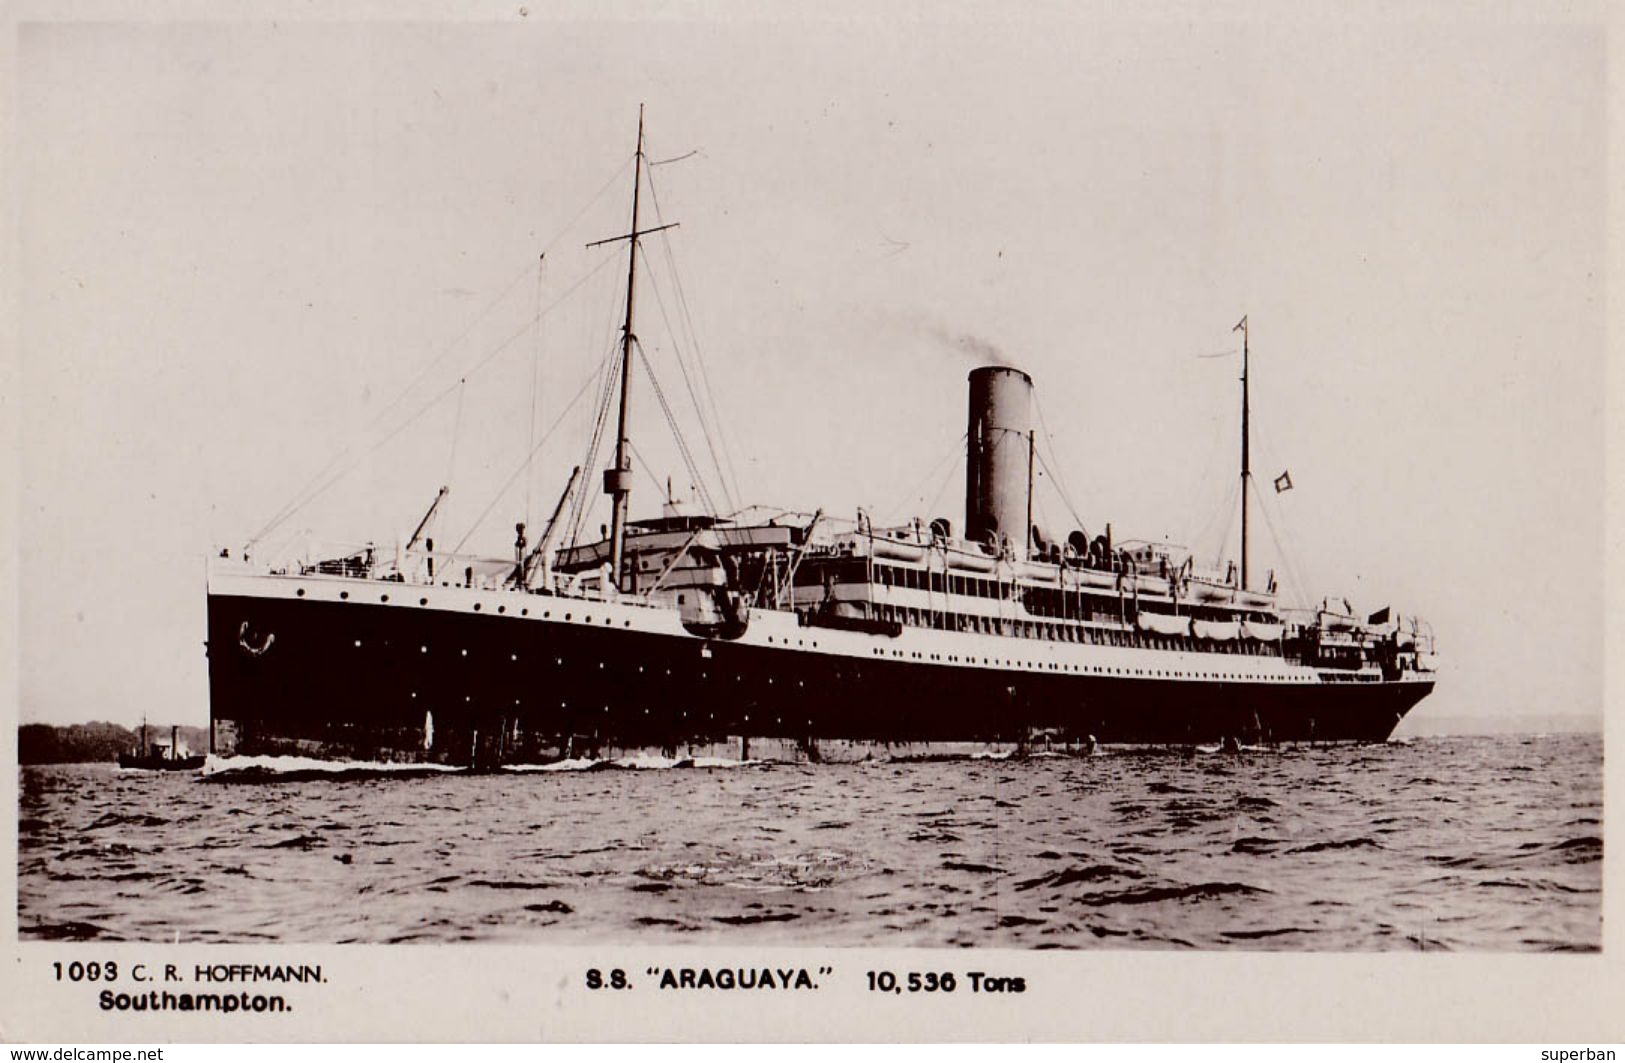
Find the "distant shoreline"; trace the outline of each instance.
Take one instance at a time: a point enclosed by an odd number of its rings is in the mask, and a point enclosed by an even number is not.
[[[139,730],[99,721],[81,724],[57,725],[38,723],[20,724],[18,730],[18,765],[26,766],[115,763],[119,754],[134,750],[139,743]],[[1478,737],[1552,734],[1603,734],[1603,717],[1578,714],[1555,714],[1486,718],[1446,716],[1435,719],[1408,717],[1396,732],[1398,738]],[[188,748],[199,751],[208,749],[206,728],[180,724],[180,738]],[[171,724],[148,724],[149,737],[168,739]]]
[[[115,762],[120,754],[132,752],[141,744],[140,727],[130,728],[103,721],[92,721],[87,723],[67,725],[36,723],[20,724],[18,728],[18,765],[23,766],[55,764],[90,764]],[[148,722],[148,739],[168,742],[172,727],[178,727],[181,742],[190,749],[205,751],[208,747],[208,731],[202,727]]]
[[[1443,716],[1431,717],[1424,711],[1419,711],[1406,718],[1396,730],[1396,737],[1425,737],[1557,734],[1603,734],[1605,718],[1600,714],[1524,714],[1502,717]]]

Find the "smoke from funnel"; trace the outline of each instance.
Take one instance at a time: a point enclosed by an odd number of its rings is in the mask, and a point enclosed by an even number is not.
[[[1006,367],[1012,367],[1013,363],[996,344],[981,337],[968,333],[957,333],[938,325],[928,326],[927,331],[933,340],[963,354],[975,365],[993,364]]]

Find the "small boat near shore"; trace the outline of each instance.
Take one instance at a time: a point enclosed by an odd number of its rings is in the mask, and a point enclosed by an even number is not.
[[[179,726],[172,726],[170,742],[154,741],[149,742],[147,724],[142,722],[140,746],[134,751],[120,754],[118,758],[119,768],[128,770],[193,771],[201,769],[207,760],[206,755],[190,753],[179,740]]]

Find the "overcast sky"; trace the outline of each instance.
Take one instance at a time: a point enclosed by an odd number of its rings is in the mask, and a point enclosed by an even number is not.
[[[561,414],[610,342],[625,263],[583,243],[625,230],[638,103],[648,105],[648,144],[655,180],[670,243],[653,238],[639,331],[673,407],[690,403],[664,320],[688,308],[744,500],[845,515],[963,517],[964,373],[989,349],[1033,374],[1058,471],[1085,527],[1234,554],[1240,316],[1252,322],[1256,469],[1264,492],[1254,563],[1298,575],[1306,593],[1424,615],[1436,628],[1447,668],[1425,714],[1600,713],[1602,684],[1605,127],[1603,29],[1579,19],[1265,17],[1256,6],[1218,17],[999,6],[886,8],[888,14],[605,20],[542,3],[548,17],[499,4],[481,22],[25,23],[17,31],[14,117],[21,462],[21,711],[23,720],[206,720],[203,560],[215,545],[240,546],[347,447],[366,449],[417,409],[425,412],[276,533],[391,543],[450,481],[437,539],[506,554],[516,519],[542,520],[584,446],[590,410],[571,408],[528,479],[490,506],[534,434]],[[654,480],[687,484],[653,394],[640,378],[634,516],[655,511]],[[1058,533],[1075,521],[1046,484],[1040,515]],[[1268,483],[1289,468],[1295,489],[1276,496]]]

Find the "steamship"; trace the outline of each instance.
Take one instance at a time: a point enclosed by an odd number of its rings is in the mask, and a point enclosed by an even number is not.
[[[1240,563],[1204,568],[1189,552],[1160,543],[1117,541],[1110,529],[1050,535],[1033,524],[1034,404],[1032,377],[1005,364],[970,371],[963,525],[942,517],[887,526],[815,513],[752,519],[665,501],[658,516],[632,520],[630,393],[638,347],[633,320],[641,243],[668,225],[639,229],[646,170],[641,112],[632,190],[626,289],[613,391],[605,387],[600,424],[615,407],[615,447],[601,474],[611,518],[596,542],[565,539],[566,511],[583,503],[590,477],[578,466],[534,545],[520,524],[512,557],[476,557],[438,550],[424,533],[447,489],[392,556],[373,547],[292,562],[258,562],[241,550],[211,558],[206,589],[211,753],[218,757],[289,756],[351,761],[428,763],[479,769],[628,756],[820,761],[953,754],[1092,751],[1102,744],[1214,745],[1383,740],[1435,684],[1434,638],[1425,622],[1384,609],[1365,616],[1335,597],[1310,610],[1285,609],[1273,575],[1260,582],[1249,569],[1248,332],[1243,318]]]

